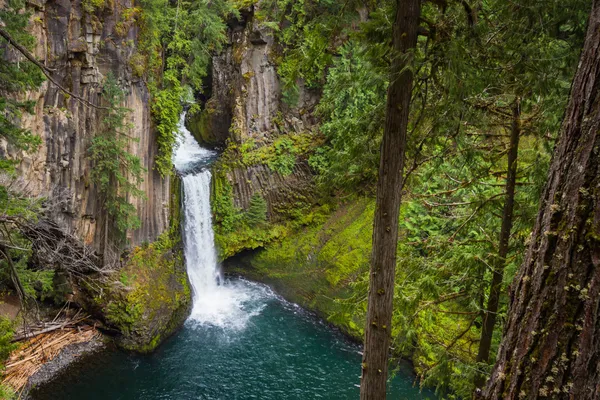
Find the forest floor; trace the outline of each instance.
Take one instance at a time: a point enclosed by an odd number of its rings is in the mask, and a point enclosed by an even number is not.
[[[12,293],[5,293],[0,296],[0,315],[8,318],[11,320],[15,320],[21,308],[18,296]]]

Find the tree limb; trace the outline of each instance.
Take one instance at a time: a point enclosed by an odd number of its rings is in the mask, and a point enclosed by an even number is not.
[[[52,77],[48,68],[42,64],[23,46],[16,41],[7,31],[0,27],[0,35],[28,60],[38,67],[47,78],[47,79],[60,89],[61,91],[79,101],[83,104],[87,106],[92,107],[96,109],[108,109],[105,107],[99,106],[92,103],[88,100],[81,97],[73,93],[65,88]]]

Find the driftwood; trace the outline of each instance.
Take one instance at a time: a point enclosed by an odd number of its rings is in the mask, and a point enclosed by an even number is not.
[[[18,392],[26,385],[28,380],[32,376],[47,362],[53,359],[66,347],[73,344],[88,342],[92,340],[100,335],[94,327],[88,326],[83,327],[69,328],[41,334],[28,340],[22,347],[12,353],[7,362],[4,376],[2,382]]]
[[[12,340],[12,342],[18,342],[26,339],[30,339],[37,336],[55,331],[74,327],[85,320],[90,317],[89,315],[78,319],[69,320],[62,323],[56,323],[47,325],[40,329],[36,330],[31,330],[25,333],[15,336]]]

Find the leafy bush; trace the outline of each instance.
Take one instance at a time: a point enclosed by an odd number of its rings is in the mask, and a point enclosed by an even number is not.
[[[285,138],[277,142],[274,144],[275,153],[275,157],[268,162],[268,166],[274,171],[279,173],[284,176],[291,175],[296,164],[296,149],[293,142],[289,138]]]

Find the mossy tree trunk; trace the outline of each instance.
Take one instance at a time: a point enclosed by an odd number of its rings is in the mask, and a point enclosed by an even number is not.
[[[600,0],[594,0],[587,33],[578,69],[573,82],[570,100],[565,114],[528,252],[511,288],[509,312],[504,335],[493,372],[483,395],[484,399],[534,399],[539,398],[594,399],[600,398],[600,132]]]
[[[380,400],[385,398],[388,372],[388,358],[390,341],[397,245],[399,209],[401,201],[401,190],[408,121],[413,80],[413,73],[410,64],[413,50],[416,45],[420,11],[420,0],[396,0],[396,17],[393,28],[393,58],[390,71],[390,84],[388,88],[386,118],[379,170],[370,272],[370,280],[360,394],[362,400]]]

